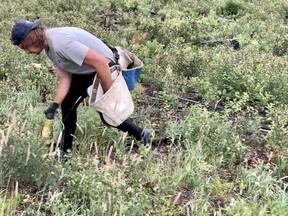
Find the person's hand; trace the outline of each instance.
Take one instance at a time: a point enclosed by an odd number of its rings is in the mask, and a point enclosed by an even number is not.
[[[47,119],[54,119],[55,114],[57,109],[59,106],[60,105],[56,103],[52,103],[54,104],[51,104],[49,108],[45,111],[44,112],[45,115]]]

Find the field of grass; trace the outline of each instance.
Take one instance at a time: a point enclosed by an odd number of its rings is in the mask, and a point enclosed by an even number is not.
[[[158,0],[126,1],[104,0],[16,0],[12,1],[2,0],[0,18],[0,200],[0,215],[92,215],[136,215],[220,215],[259,215],[284,216],[288,211],[288,72],[288,2],[284,0],[267,1],[245,0]],[[41,132],[45,118],[43,112],[52,101],[57,81],[51,70],[49,59],[43,54],[37,56],[27,55],[10,43],[10,29],[18,18],[32,19],[42,18],[46,27],[73,26],[84,28],[110,44],[125,47],[138,55],[145,64],[139,83],[132,94],[136,106],[132,119],[142,127],[154,127],[158,137],[170,137],[156,142],[150,155],[143,157],[130,148],[138,144],[133,139],[115,129],[104,126],[93,109],[83,104],[78,110],[78,125],[71,159],[64,163],[60,163],[49,156],[49,144],[52,140],[41,140]],[[53,130],[53,141],[61,136],[61,121],[58,113]],[[236,39],[241,47],[233,46]]]

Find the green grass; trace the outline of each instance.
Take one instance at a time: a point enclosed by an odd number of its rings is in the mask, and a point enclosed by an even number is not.
[[[13,1],[1,0],[0,49],[0,215],[175,215],[285,215],[288,210],[287,199],[287,177],[288,173],[287,130],[288,81],[287,64],[287,24],[288,4],[285,0],[269,1],[220,1],[175,1],[165,0],[155,1],[73,0],[41,0]],[[43,112],[52,100],[57,82],[51,70],[50,62],[44,54],[39,56],[26,55],[10,43],[10,28],[18,18],[35,19],[41,17],[47,27],[62,26],[77,26],[86,29],[112,45],[120,45],[134,52],[143,60],[145,65],[137,88],[132,94],[135,104],[134,121],[143,127],[152,126],[159,136],[169,136],[171,143],[161,143],[153,148],[153,153],[144,158],[128,148],[138,143],[126,135],[102,124],[97,113],[89,107],[81,106],[78,111],[78,125],[71,159],[66,163],[59,163],[48,155],[50,140],[42,140],[40,136],[44,120]],[[57,141],[62,128],[59,114],[54,122],[53,139]],[[233,50],[226,39],[238,39],[241,46],[239,51]],[[178,98],[185,98],[198,103],[181,102]],[[211,41],[227,41],[217,46]],[[34,63],[41,64],[41,68],[34,67]]]

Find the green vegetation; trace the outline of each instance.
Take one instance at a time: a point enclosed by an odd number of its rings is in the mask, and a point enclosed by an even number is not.
[[[288,59],[288,4],[286,0],[267,1],[202,0],[192,1],[158,0],[126,1],[104,0],[39,0],[15,1],[1,0],[0,57],[0,215],[179,215],[286,215],[288,211],[287,179],[288,171],[288,127],[288,73],[287,69]],[[47,27],[64,26],[76,26],[86,29],[112,45],[120,45],[136,53],[146,63],[139,83],[133,94],[135,105],[133,119],[143,127],[153,126],[159,136],[170,136],[169,144],[163,140],[153,147],[152,154],[144,158],[137,154],[130,146],[138,144],[125,134],[103,125],[95,111],[85,105],[78,108],[78,127],[71,159],[64,163],[60,163],[48,154],[50,140],[42,140],[40,135],[44,121],[43,111],[52,99],[57,82],[46,55],[30,56],[10,44],[10,29],[18,18],[34,19],[41,17]],[[53,139],[57,141],[61,130],[60,117],[54,121]],[[236,39],[240,44],[240,50],[234,50],[227,39]]]

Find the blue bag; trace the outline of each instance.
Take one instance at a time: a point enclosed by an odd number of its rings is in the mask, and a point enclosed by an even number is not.
[[[135,88],[138,82],[139,77],[142,71],[142,67],[140,68],[138,68],[130,70],[122,70],[122,73],[127,85],[130,92],[132,92]]]
[[[118,63],[121,67],[123,76],[125,80],[129,90],[131,92],[135,89],[137,82],[138,84],[139,77],[142,71],[142,69],[144,65],[142,61],[133,53],[121,47],[115,47],[117,50],[119,56]]]

